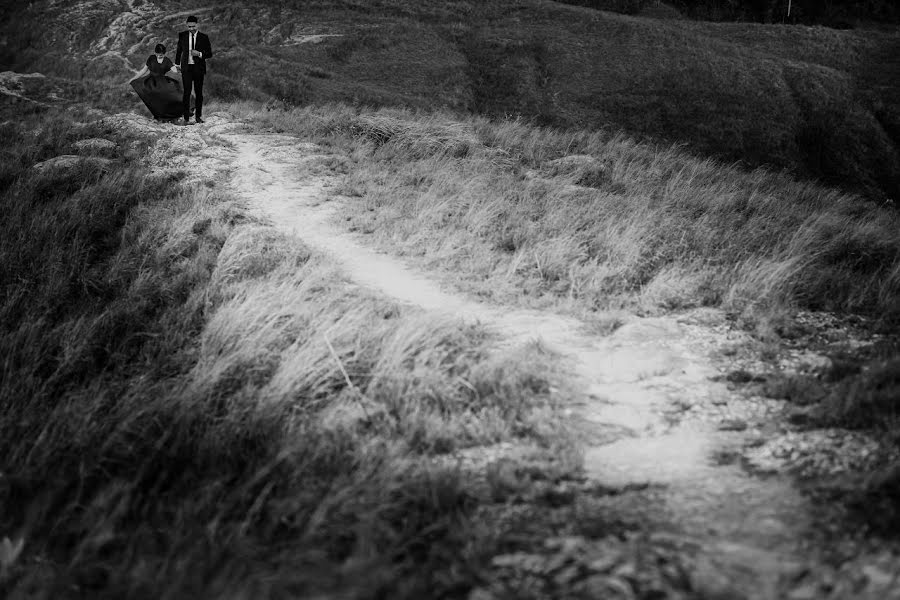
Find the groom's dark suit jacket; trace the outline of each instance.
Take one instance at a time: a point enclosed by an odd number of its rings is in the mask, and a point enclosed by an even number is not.
[[[194,57],[195,69],[199,69],[201,73],[206,73],[206,60],[212,56],[212,52],[210,42],[208,36],[201,32],[196,32],[195,45],[194,49],[202,53],[202,58],[198,57]],[[189,31],[179,32],[175,61],[178,66],[183,69],[187,67],[189,54]]]

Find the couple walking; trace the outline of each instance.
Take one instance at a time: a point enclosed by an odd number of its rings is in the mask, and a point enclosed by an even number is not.
[[[189,16],[186,21],[187,30],[179,33],[176,54],[174,64],[166,55],[166,47],[162,44],[156,44],[154,55],[149,56],[143,69],[130,80],[130,84],[157,120],[173,120],[182,117],[185,124],[189,123],[190,115],[194,113],[191,107],[191,92],[193,88],[195,98],[195,122],[202,123],[203,85],[206,72],[206,60],[213,55],[208,35],[198,31],[198,20],[196,16]]]

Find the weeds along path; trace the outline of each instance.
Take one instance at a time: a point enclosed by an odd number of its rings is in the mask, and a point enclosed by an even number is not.
[[[246,133],[241,127],[212,116],[203,134],[228,146],[227,154],[207,153],[208,160],[226,161],[234,191],[247,201],[251,209],[283,231],[300,237],[305,243],[333,257],[354,280],[404,302],[488,325],[510,346],[536,340],[569,361],[576,383],[570,413],[586,442],[584,466],[587,475],[605,485],[622,487],[633,491],[611,496],[613,508],[669,533],[698,552],[696,587],[709,593],[761,599],[780,597],[779,588],[806,569],[799,545],[807,537],[810,516],[808,503],[784,478],[757,478],[719,458],[741,448],[751,434],[744,419],[774,424],[775,402],[749,401],[711,378],[721,374],[710,355],[730,342],[728,330],[715,310],[679,318],[632,319],[606,338],[589,332],[586,325],[574,319],[549,313],[485,305],[447,291],[427,276],[384,254],[378,254],[361,243],[360,236],[346,232],[336,222],[340,199],[329,193],[328,157],[318,147],[286,135]],[[189,128],[181,128],[173,135],[182,137]]]

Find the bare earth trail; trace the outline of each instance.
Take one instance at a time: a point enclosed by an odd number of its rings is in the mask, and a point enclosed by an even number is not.
[[[584,381],[588,400],[576,407],[579,416],[595,425],[599,439],[609,439],[611,431],[620,440],[586,449],[585,468],[588,475],[608,485],[665,484],[669,515],[714,546],[723,568],[733,572],[728,579],[748,578],[739,588],[757,590],[753,597],[776,598],[777,577],[786,569],[797,569],[800,561],[793,546],[805,527],[805,501],[787,484],[748,477],[737,467],[712,466],[712,452],[736,436],[717,433],[711,424],[686,423],[670,428],[663,416],[674,399],[667,390],[711,401],[732,395],[723,385],[708,380],[719,373],[700,354],[696,338],[687,335],[686,325],[669,318],[634,320],[606,339],[585,334],[586,326],[574,319],[548,313],[492,306],[472,301],[452,293],[393,258],[364,247],[356,237],[333,224],[336,208],[322,178],[301,178],[301,163],[323,159],[316,147],[285,135],[221,134],[237,151],[232,181],[235,190],[274,225],[333,257],[352,279],[394,298],[423,308],[481,322],[496,330],[511,345],[538,338],[545,347],[571,359],[574,370]]]
[[[567,359],[583,393],[570,400],[572,419],[590,434],[584,457],[585,475],[608,486],[632,486],[655,494],[651,507],[632,506],[633,511],[699,549],[701,569],[694,586],[708,598],[804,598],[786,593],[810,566],[811,509],[809,502],[784,476],[754,477],[739,466],[715,460],[718,454],[742,447],[753,432],[744,426],[722,427],[728,415],[739,414],[758,422],[774,423],[778,403],[752,402],[725,386],[712,354],[730,342],[726,327],[713,310],[679,317],[632,318],[610,336],[591,335],[585,323],[555,314],[479,303],[452,292],[393,257],[377,253],[361,243],[361,236],[341,230],[336,216],[341,200],[329,194],[330,179],[320,166],[327,157],[318,147],[287,135],[252,133],[232,119],[212,114],[206,126],[169,129],[169,143],[177,146],[199,131],[208,146],[200,155],[210,171],[228,172],[233,189],[261,218],[333,258],[352,280],[412,305],[488,325],[510,346],[536,340]],[[636,495],[629,503],[640,505],[644,496]]]

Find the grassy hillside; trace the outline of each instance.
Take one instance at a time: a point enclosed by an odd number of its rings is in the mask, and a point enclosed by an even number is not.
[[[639,18],[540,0],[417,2],[387,0],[365,3],[348,0],[276,2],[270,0],[228,5],[209,12],[194,3],[217,49],[209,83],[211,95],[226,99],[278,99],[294,105],[334,100],[380,106],[439,107],[496,116],[521,115],[542,124],[574,129],[622,129],[633,135],[687,143],[694,152],[752,165],[769,165],[864,192],[876,198],[900,198],[900,72],[897,61],[900,33],[858,32],[796,26],[706,23]],[[8,67],[77,76],[128,78],[121,60],[107,51],[123,52],[135,66],[140,64],[158,39],[172,47],[182,16],[192,3],[157,3],[161,12],[138,16],[103,44],[95,43],[104,23],[112,20],[121,2],[85,2],[78,16],[36,1],[31,9],[18,8],[13,24],[40,15],[48,30],[40,36],[8,25],[2,62]]]
[[[223,597],[462,598],[492,578],[492,567],[521,553],[559,562],[557,549],[579,536],[596,543],[605,562],[638,574],[617,586],[640,598],[678,598],[690,593],[689,551],[631,534],[647,526],[608,513],[602,498],[627,492],[583,481],[577,453],[562,424],[553,389],[566,389],[556,362],[539,347],[496,351],[487,331],[396,304],[345,281],[323,257],[252,218],[221,187],[183,184],[180,173],[152,176],[140,161],[152,138],[121,133],[85,110],[37,110],[6,117],[0,130],[7,141],[0,185],[0,357],[0,540],[24,540],[22,555],[0,563],[0,595],[11,598]],[[323,141],[340,153],[329,164],[345,166],[353,225],[388,235],[473,282],[509,280],[520,289],[591,302],[643,293],[629,278],[647,276],[647,301],[683,302],[744,276],[746,298],[760,299],[760,286],[797,297],[825,285],[836,301],[890,302],[897,297],[897,229],[878,222],[876,210],[832,191],[754,173],[725,188],[722,165],[634,144],[625,137],[573,136],[514,122],[452,121],[443,116],[331,106],[283,111],[243,107],[257,125],[286,129]],[[895,429],[896,357],[843,373],[824,417],[854,427]],[[32,167],[98,134],[119,144],[111,164],[61,173]],[[536,587],[530,579],[511,580],[503,598],[598,597],[595,588],[577,588],[542,575]],[[872,493],[890,516],[896,476],[854,491],[853,498]],[[777,209],[783,191],[806,194],[784,211]],[[741,246],[768,226],[770,235],[741,255]],[[446,459],[455,450],[476,458],[474,467]],[[812,264],[833,267],[806,277],[794,267]],[[767,243],[793,228],[797,232],[786,247]],[[523,452],[511,460],[498,449],[512,446]]]
[[[341,192],[349,197],[346,214],[351,229],[371,235],[381,247],[421,260],[426,270],[442,273],[460,287],[499,302],[570,309],[581,314],[623,308],[648,312],[705,305],[721,306],[752,323],[766,323],[794,307],[870,314],[888,327],[900,321],[900,218],[895,210],[859,202],[855,196],[762,170],[750,172],[707,159],[699,160],[677,147],[640,144],[620,133],[564,132],[515,120],[459,119],[448,113],[353,109],[347,106],[326,105],[288,111],[231,107],[254,122],[338,148],[347,157],[340,167],[346,174]]]
[[[83,108],[53,109],[7,97],[0,109],[0,209],[0,540],[24,540],[22,555],[0,562],[0,596],[13,598],[228,597],[463,598],[490,578],[493,557],[548,552],[576,536],[599,541],[604,559],[625,554],[636,576],[617,588],[640,598],[694,596],[680,549],[658,552],[653,540],[628,541],[639,526],[604,512],[599,499],[620,493],[579,479],[577,453],[562,426],[553,388],[564,385],[554,359],[536,347],[497,352],[487,331],[398,305],[343,280],[324,257],[252,219],[223,187],[186,185],[178,173],[152,177],[141,160],[152,138],[122,134]],[[199,13],[218,45],[210,86],[213,98],[262,101],[231,106],[258,126],[290,131],[334,148],[351,227],[493,299],[588,311],[621,306],[648,312],[712,303],[773,326],[779,313],[798,306],[869,312],[891,328],[900,314],[900,228],[896,211],[826,187],[693,156],[675,145],[642,145],[610,124],[613,116],[637,133],[684,132],[713,147],[750,139],[789,151],[794,130],[825,98],[838,103],[807,141],[836,136],[845,157],[819,142],[820,162],[858,171],[859,185],[879,184],[865,161],[889,161],[849,119],[877,119],[876,100],[889,112],[890,79],[848,73],[890,46],[843,34],[807,29],[802,43],[776,29],[688,24],[680,28],[539,2],[369,2],[348,0],[233,6]],[[135,15],[118,28],[104,29],[125,3],[99,0],[65,12],[46,3],[9,7],[18,24],[4,23],[4,64],[52,74],[43,86],[112,110],[136,106],[119,49],[137,65],[158,38],[170,44],[183,16]],[[819,423],[885,430],[896,441],[897,348],[834,367],[834,391],[821,401]],[[119,143],[111,163],[61,174],[32,167],[97,134]],[[895,529],[896,472],[854,491],[887,499],[880,516]],[[789,98],[813,107],[770,129],[755,120]],[[757,102],[738,102],[774,73],[782,74]],[[482,458],[471,471],[446,459],[455,450]],[[529,123],[531,119],[586,127],[572,131]],[[513,461],[491,452],[512,446],[525,452]],[[679,123],[662,119],[668,101],[680,115]],[[847,140],[860,142],[866,160],[855,156]],[[509,589],[506,597],[526,597],[535,590]],[[460,114],[471,109],[512,119]],[[604,597],[588,588],[571,597]],[[550,582],[543,596],[564,594]],[[714,104],[730,97],[733,110]]]
[[[152,137],[120,133],[84,111],[35,111],[0,112],[6,149],[0,188],[0,463],[0,596],[7,598],[210,598],[307,597],[382,598],[462,597],[481,580],[493,556],[505,550],[543,546],[547,537],[597,525],[589,520],[569,524],[556,509],[573,511],[574,494],[561,502],[553,490],[570,483],[579,465],[550,396],[550,385],[561,385],[552,358],[533,347],[498,354],[487,331],[399,305],[345,281],[324,258],[250,217],[222,188],[183,183],[178,173],[151,176],[140,160]],[[66,171],[34,169],[37,162],[71,150],[77,141],[99,135],[120,145],[109,164]],[[444,456],[453,450],[479,450],[501,442],[521,448],[520,459],[496,465],[503,473],[475,476]],[[21,555],[9,550],[22,540]]]

